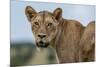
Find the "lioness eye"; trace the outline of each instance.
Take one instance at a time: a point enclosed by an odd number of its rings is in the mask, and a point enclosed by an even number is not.
[[[52,23],[48,23],[48,26],[52,26]]]
[[[34,22],[35,25],[39,25],[38,22]]]

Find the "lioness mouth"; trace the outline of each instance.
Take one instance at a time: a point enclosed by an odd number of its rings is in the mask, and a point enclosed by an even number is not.
[[[42,41],[36,43],[37,47],[43,48],[47,48],[49,44],[50,43],[46,43]]]

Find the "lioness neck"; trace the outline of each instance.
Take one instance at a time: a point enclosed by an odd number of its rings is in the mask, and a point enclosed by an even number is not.
[[[58,41],[60,35],[61,35],[63,24],[64,26],[64,19],[63,19],[61,20],[60,20],[59,24],[57,30],[58,28],[57,33],[57,35],[55,37],[50,43],[51,46],[55,49],[56,49],[56,41]]]

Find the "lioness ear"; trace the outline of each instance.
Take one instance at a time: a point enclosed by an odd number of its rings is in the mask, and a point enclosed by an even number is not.
[[[29,21],[31,21],[31,18],[35,16],[37,13],[31,6],[27,6],[25,10],[25,13]]]
[[[58,8],[54,10],[53,14],[55,18],[59,21],[61,19],[62,15],[62,9],[60,8]]]

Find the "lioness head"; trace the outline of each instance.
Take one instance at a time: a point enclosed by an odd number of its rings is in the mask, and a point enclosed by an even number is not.
[[[59,23],[60,18],[61,20],[62,13],[62,9],[58,8],[56,10],[55,9],[53,13],[46,11],[36,12],[31,6],[27,6],[25,10],[25,13],[28,19],[28,20],[31,24],[32,31],[35,36],[36,43],[37,47],[41,47],[44,48],[48,47],[50,43],[55,37],[57,33],[57,27]]]

